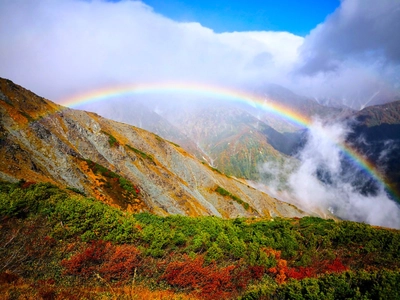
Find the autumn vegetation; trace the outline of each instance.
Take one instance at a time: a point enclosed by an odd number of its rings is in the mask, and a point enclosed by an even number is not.
[[[374,227],[364,224],[346,221],[337,222],[313,217],[291,219],[277,218],[273,219],[241,218],[227,220],[215,217],[201,217],[193,218],[178,216],[161,217],[147,213],[134,214],[125,212],[84,196],[73,188],[64,190],[47,183],[21,182],[0,184],[0,294],[7,299],[234,299],[400,299],[400,231]]]

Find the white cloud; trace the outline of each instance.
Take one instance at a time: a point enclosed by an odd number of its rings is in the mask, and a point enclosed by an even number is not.
[[[141,2],[133,1],[125,1],[114,3],[102,1],[51,0],[38,0],[34,2],[27,0],[3,1],[0,5],[0,75],[9,78],[43,95],[58,100],[62,95],[92,88],[102,85],[140,81],[178,80],[205,81],[224,84],[239,84],[243,82],[251,82],[257,79],[270,80],[283,78],[290,66],[297,58],[297,48],[301,45],[303,38],[284,32],[239,32],[218,34],[196,23],[178,23],[155,13],[152,9]]]
[[[362,108],[372,96],[377,93],[373,102],[392,100],[399,95],[400,63],[400,7],[400,1],[384,0],[379,1],[371,0],[343,0],[339,8],[322,23],[315,28],[306,38],[300,50],[301,54],[297,67],[298,90],[317,97],[333,97],[341,99],[343,103],[351,105],[355,108]]]
[[[198,23],[184,23],[174,21],[154,12],[152,8],[139,1],[107,2],[103,0],[84,1],[80,0],[2,0],[0,4],[0,76],[9,78],[47,97],[57,100],[66,95],[106,85],[139,81],[179,80],[208,82],[242,87],[270,82],[283,85],[299,93],[318,98],[333,98],[356,108],[390,99],[399,94],[400,62],[400,1],[344,0],[339,8],[305,38],[286,32],[232,32],[218,34]],[[374,94],[373,101],[368,102]]]
[[[275,194],[279,197],[293,203],[306,210],[327,214],[332,213],[340,218],[377,225],[395,228],[400,228],[400,205],[388,197],[382,186],[377,186],[376,192],[369,195],[362,195],[357,188],[358,175],[351,169],[342,165],[342,152],[338,144],[343,143],[349,131],[345,124],[323,124],[316,120],[309,129],[307,142],[298,156],[298,163],[288,176],[287,186],[283,192]],[[271,165],[265,165],[261,171],[275,174],[286,173],[282,166],[275,166],[270,170]],[[268,185],[272,192],[280,188],[279,182],[269,181]]]

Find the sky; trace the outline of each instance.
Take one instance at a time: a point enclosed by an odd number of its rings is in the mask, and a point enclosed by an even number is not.
[[[0,0],[0,76],[10,79],[40,95],[59,102],[71,96],[107,86],[131,84],[137,82],[188,81],[249,90],[271,83],[281,85],[299,94],[314,98],[319,101],[330,99],[357,109],[378,101],[399,99],[400,79],[400,0],[351,0],[297,1],[293,0],[277,1],[183,1],[175,0],[157,1],[55,0]]]
[[[154,11],[179,22],[198,22],[204,26],[210,28],[219,33],[223,32],[242,31],[287,31],[297,35],[304,36],[319,24],[323,22],[327,15],[332,13],[340,4],[340,0],[304,0],[300,1],[296,0],[266,1],[254,0],[241,1],[219,0],[190,1],[168,0],[163,1],[151,0],[146,0],[145,3],[154,8]]]

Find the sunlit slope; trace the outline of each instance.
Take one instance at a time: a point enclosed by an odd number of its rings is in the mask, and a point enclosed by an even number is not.
[[[250,216],[301,216],[306,214],[293,206],[279,201],[235,179],[227,177],[201,162],[178,146],[152,133],[126,124],[108,120],[94,113],[64,108],[44,99],[5,79],[0,79],[0,114],[1,120],[0,177],[7,180],[48,181],[74,190],[96,198],[111,205],[130,211],[150,211],[161,215],[180,214],[192,216],[205,215],[215,215],[225,217]]]

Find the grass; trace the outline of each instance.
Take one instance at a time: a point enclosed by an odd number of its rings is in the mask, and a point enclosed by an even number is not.
[[[225,196],[229,197],[236,202],[241,205],[242,205],[245,210],[249,210],[250,209],[250,205],[246,202],[241,199],[235,195],[232,194],[228,191],[219,186],[216,186],[218,187],[214,190],[218,193],[223,196]]]
[[[110,146],[111,147],[115,146],[119,146],[119,143],[115,137],[109,133],[104,131],[100,131],[104,134],[108,136],[108,142]]]

